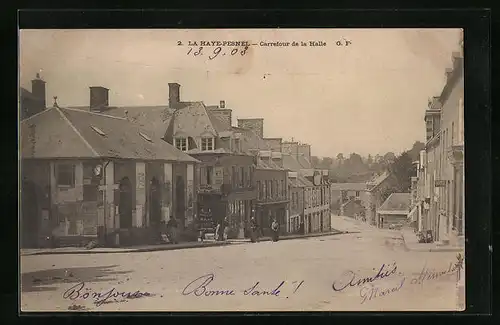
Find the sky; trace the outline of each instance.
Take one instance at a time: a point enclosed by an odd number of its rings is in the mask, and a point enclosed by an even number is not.
[[[233,110],[233,126],[238,118],[264,118],[264,136],[281,138],[311,144],[312,155],[334,157],[339,153],[346,155],[354,152],[365,156],[391,152],[399,153],[411,147],[415,141],[425,141],[424,114],[429,98],[440,94],[445,82],[445,70],[451,67],[452,52],[459,50],[459,29],[341,29],[163,30],[20,30],[20,85],[31,91],[31,81],[38,71],[47,83],[47,104],[51,105],[53,96],[57,96],[59,106],[89,105],[89,86],[102,86],[110,89],[110,106],[168,105],[168,83],[177,81],[181,86],[181,101],[202,101],[207,105],[214,105],[225,99],[226,107]],[[197,46],[189,53],[188,41],[247,41],[253,44],[262,42],[323,41],[327,46],[298,46],[278,47],[250,46],[245,55],[230,55],[231,47],[225,47],[214,60],[207,59],[216,47],[204,47],[202,55],[194,56]],[[349,46],[336,46],[337,40],[350,40]]]

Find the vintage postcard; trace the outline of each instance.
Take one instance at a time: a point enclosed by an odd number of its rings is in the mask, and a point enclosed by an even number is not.
[[[45,311],[183,311],[460,311],[465,309],[464,120],[463,34],[461,29],[235,29],[49,30],[20,30],[19,104],[20,308],[22,312]]]

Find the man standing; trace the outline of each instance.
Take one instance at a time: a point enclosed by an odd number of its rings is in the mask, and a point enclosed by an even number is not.
[[[229,224],[228,219],[229,218],[225,217],[222,224],[223,234],[223,241],[226,241],[228,237],[229,228]]]
[[[254,242],[258,241],[258,225],[255,219],[255,217],[252,217],[250,221],[251,240],[252,243],[256,243]]]
[[[273,242],[277,242],[278,241],[279,233],[279,225],[276,219],[277,218],[274,218],[271,226],[272,234],[272,238]]]

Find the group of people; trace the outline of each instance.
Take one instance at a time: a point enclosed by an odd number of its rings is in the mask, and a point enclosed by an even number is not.
[[[259,241],[259,237],[262,233],[262,231],[259,226],[255,218],[256,217],[252,217],[250,221],[251,242],[254,243]],[[272,240],[273,242],[277,242],[279,238],[279,228],[280,230],[279,224],[276,219],[277,218],[274,218],[272,223],[271,224],[271,230]]]
[[[178,223],[175,217],[172,216],[165,226],[165,221],[160,222],[162,223],[162,227],[161,231],[162,235],[162,240],[170,243],[177,244],[178,242],[178,233],[177,229],[178,227]]]
[[[166,224],[162,220],[162,227],[161,231],[163,240],[170,243],[177,244],[178,242],[178,223],[175,217],[172,216]],[[215,231],[215,241],[225,241],[228,239],[229,227],[229,222],[226,216],[222,221],[217,224]],[[256,217],[252,217],[250,221],[251,242],[258,242],[262,231],[255,218]],[[279,234],[280,226],[275,217],[271,224],[271,235],[273,243],[279,241]],[[204,235],[199,236],[203,239]]]

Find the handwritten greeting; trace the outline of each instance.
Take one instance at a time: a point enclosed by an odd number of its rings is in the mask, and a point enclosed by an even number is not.
[[[279,297],[287,281],[282,281],[277,285],[269,287],[264,287],[258,280],[256,283],[245,289],[223,288],[215,288],[212,283],[216,277],[211,273],[199,277],[192,281],[183,289],[182,294],[186,296],[192,295],[198,297],[227,296],[233,296],[240,295],[257,297],[262,296],[270,296]],[[294,286],[294,291],[291,293],[296,293],[304,281],[301,281],[298,285]],[[295,280],[292,284],[293,285],[297,283]]]
[[[102,304],[121,299],[127,300],[128,299],[133,299],[153,296],[153,294],[148,292],[134,291],[136,292],[120,292],[114,287],[107,291],[99,292],[94,291],[90,288],[86,287],[85,282],[80,282],[70,288],[63,293],[63,298],[68,299],[74,301],[78,299],[85,300],[92,300],[96,306],[101,306]]]

